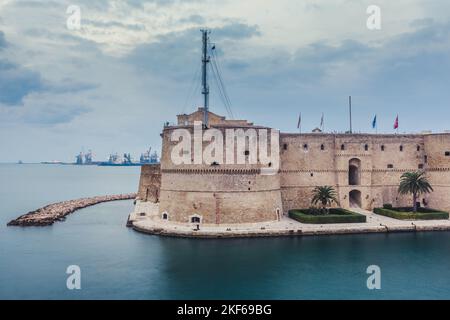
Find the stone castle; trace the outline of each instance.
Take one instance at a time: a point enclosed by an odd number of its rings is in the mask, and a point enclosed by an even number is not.
[[[413,198],[397,194],[401,174],[407,171],[425,170],[435,192],[424,196],[419,199],[422,206],[450,211],[450,133],[434,134],[337,134],[317,132],[311,133],[279,133],[279,168],[274,175],[261,175],[262,164],[191,164],[174,165],[170,157],[175,144],[170,138],[174,130],[182,128],[192,132],[196,121],[203,121],[204,109],[200,107],[195,113],[179,115],[177,125],[165,125],[162,134],[161,164],[142,166],[137,200],[141,203],[149,202],[158,204],[160,219],[182,223],[215,224],[252,223],[278,220],[291,209],[311,207],[312,188],[328,184],[336,189],[341,208],[358,207],[369,210],[387,203],[397,206],[410,206]],[[242,120],[229,120],[208,111],[210,127],[223,131],[229,128],[264,128]],[[245,157],[250,156],[247,149]]]

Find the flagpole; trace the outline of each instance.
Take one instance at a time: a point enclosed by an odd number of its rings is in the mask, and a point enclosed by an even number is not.
[[[376,134],[378,134],[378,122],[376,118],[375,128],[376,132]],[[375,117],[377,117],[376,115]]]
[[[302,120],[301,113],[300,111],[300,118],[299,131],[300,135],[302,132],[302,122],[301,124]]]

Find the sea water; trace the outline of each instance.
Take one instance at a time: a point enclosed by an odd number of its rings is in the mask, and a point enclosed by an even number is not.
[[[111,167],[56,165],[1,164],[0,169],[0,299],[402,299],[450,299],[450,232],[405,233],[244,239],[192,239],[170,238],[141,234],[125,226],[127,217],[133,206],[132,201],[120,201],[101,204],[78,211],[68,216],[66,220],[47,227],[5,227],[8,221],[24,213],[53,202],[89,196],[136,192],[139,179],[139,167]],[[69,290],[65,284],[69,275],[65,272],[70,265],[80,266],[81,275],[81,289]],[[367,268],[372,265],[380,266],[381,289],[367,289]]]

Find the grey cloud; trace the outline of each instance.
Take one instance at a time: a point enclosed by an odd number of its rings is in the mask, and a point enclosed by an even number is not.
[[[6,47],[7,45],[5,37],[4,32],[0,31],[0,50]]]
[[[221,28],[213,29],[214,35],[218,40],[223,39],[231,39],[235,40],[239,39],[243,39],[261,35],[258,25],[249,25],[241,23],[233,23],[225,26]]]
[[[90,108],[83,106],[63,104],[47,103],[44,105],[36,106],[27,108],[26,113],[25,111],[21,117],[21,120],[27,123],[41,125],[51,125],[68,123],[77,117],[83,114],[90,112],[91,110]]]
[[[108,22],[99,21],[84,19],[83,21],[83,25],[89,25],[102,28],[106,28],[115,27],[129,30],[133,30],[137,31],[141,30],[145,30],[145,25],[141,24],[126,24],[116,21],[106,21]]]
[[[37,73],[23,68],[13,63],[5,61],[0,59],[0,102],[9,105],[15,105],[20,104],[25,96],[32,92],[42,90],[43,86],[41,76]]]
[[[192,78],[192,73],[199,56],[201,47],[200,38],[200,32],[198,28],[191,28],[184,31],[171,33],[167,35],[160,36],[156,42],[140,45],[124,59],[139,68],[140,72],[165,77],[180,79]],[[224,40],[231,41],[237,41],[254,36],[259,35],[258,27],[239,23],[235,23],[226,25],[220,28],[212,29],[212,34],[215,41],[219,42]]]

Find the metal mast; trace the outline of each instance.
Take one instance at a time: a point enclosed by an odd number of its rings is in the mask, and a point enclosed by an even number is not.
[[[352,131],[352,99],[350,95],[349,97],[349,116],[350,128],[349,132],[351,135]]]
[[[210,57],[208,54],[208,34],[211,32],[207,29],[202,29],[202,41],[203,45],[202,50],[202,93],[204,96],[204,117],[203,122],[205,127],[208,127],[208,118],[209,98],[209,86],[207,82],[208,79],[207,74],[207,65],[210,61]]]

